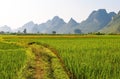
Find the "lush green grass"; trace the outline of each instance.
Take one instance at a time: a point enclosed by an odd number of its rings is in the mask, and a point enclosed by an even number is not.
[[[27,57],[26,58],[25,51],[21,50],[16,50],[14,51],[10,50],[6,51],[0,50],[0,79],[21,79],[23,75],[22,73],[22,69],[24,68],[26,61],[25,61]]]
[[[95,36],[97,37],[82,38],[84,37],[76,38],[42,38],[36,40],[36,41],[43,43],[45,43],[51,46],[57,50],[64,61],[65,64],[69,71],[70,70],[77,78],[78,79],[119,79],[120,77],[120,36],[99,36],[101,37]],[[35,41],[35,39],[33,40],[34,41]]]
[[[45,37],[33,36],[29,37],[23,36],[18,37],[9,39],[8,38],[6,39],[4,38],[5,40],[10,41],[14,39],[17,39],[13,41],[19,42],[24,40],[26,42],[31,42],[29,41],[36,42],[44,44],[47,44],[52,47],[56,49],[57,50],[59,55],[63,60],[67,69],[73,73],[77,78],[78,79],[120,79],[120,37],[119,35],[113,36],[108,36],[104,35],[106,36],[76,36],[68,37],[70,36],[64,37],[65,36],[59,37]],[[21,39],[18,39],[19,38]]]
[[[27,50],[23,50],[23,48],[14,44],[12,44],[0,42],[0,79],[22,79],[23,77],[22,71],[24,68],[26,64],[25,65],[27,58],[27,56],[25,52]]]
[[[42,78],[43,79],[69,79],[68,75],[67,75],[62,66],[60,61],[56,55],[50,50],[49,49],[44,47],[40,45],[31,45],[32,50],[35,55],[36,56],[39,58],[35,60],[37,60],[37,63],[39,59],[40,64],[39,62],[39,64],[34,64],[36,65],[40,68],[42,68],[43,72],[42,76],[41,74]]]
[[[24,48],[13,43],[8,43],[0,42],[0,49],[5,50],[9,50],[10,49],[15,50],[13,49]]]
[[[0,41],[0,72],[0,79],[35,79],[35,74],[36,76],[37,71],[36,69],[38,65],[40,65],[40,67],[44,67],[40,71],[39,73],[41,73],[43,69],[43,71],[44,77],[42,78],[49,79],[53,79],[51,78],[60,79],[69,79],[68,75],[66,73],[60,63],[59,60],[55,54],[48,49],[43,47],[44,46],[33,45],[28,45],[29,41],[30,42],[28,37],[19,37],[21,38],[14,36],[5,36],[5,39],[4,36],[3,36]],[[41,62],[40,64],[36,64],[37,63],[38,63],[36,56],[41,55],[38,60],[42,60],[39,62]],[[32,47],[33,46],[35,50],[36,49],[38,49],[34,52],[33,53]],[[36,36],[34,39],[37,39]],[[34,54],[37,52],[37,55]],[[41,74],[38,75],[42,76]],[[33,36],[31,37],[33,38]]]

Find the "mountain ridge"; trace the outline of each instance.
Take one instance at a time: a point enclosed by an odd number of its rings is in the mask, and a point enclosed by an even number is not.
[[[104,28],[101,30],[100,31],[100,32],[105,33],[116,33],[114,34],[119,33],[120,33],[120,13],[118,11],[118,14],[114,17],[113,18],[109,24]]]
[[[107,9],[97,9],[99,10],[95,10],[91,12],[91,13],[86,20],[85,20],[80,23],[76,22],[77,21],[72,18],[70,18],[70,20],[66,23],[63,19],[58,16],[55,16],[51,19],[43,23],[37,24],[36,24],[32,21],[30,21],[12,32],[18,32],[18,31],[22,33],[25,28],[27,31],[27,33],[47,33],[49,34],[54,32],[52,31],[56,31],[56,33],[61,34],[69,34],[73,33],[71,34],[78,33],[84,33],[97,32],[102,29],[106,27],[107,27],[107,26],[114,18],[112,17],[116,16],[116,13],[114,12],[109,12],[109,13],[105,10]],[[118,13],[119,15],[120,13],[120,12]]]
[[[112,14],[113,12],[109,14],[110,13],[106,13],[108,12],[104,9],[100,9],[98,10],[96,12],[96,10],[91,13],[86,20],[80,23],[79,28],[80,29],[81,29],[83,33],[97,32],[99,30],[105,27],[112,19],[112,17],[116,15],[117,14],[113,15]],[[110,15],[111,15],[111,16],[110,17]]]

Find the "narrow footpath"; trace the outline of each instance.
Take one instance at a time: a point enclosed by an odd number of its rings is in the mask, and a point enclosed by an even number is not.
[[[34,62],[32,66],[33,71],[32,69],[32,71],[33,75],[32,75],[31,79],[70,79],[67,74],[64,70],[64,68],[63,68],[59,59],[58,57],[57,59],[57,56],[47,48],[44,47],[39,45],[33,44],[31,45],[30,46],[30,47],[32,51],[32,53],[33,53],[35,57]]]

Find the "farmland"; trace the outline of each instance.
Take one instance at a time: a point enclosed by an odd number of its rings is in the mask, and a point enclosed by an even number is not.
[[[0,79],[13,79],[11,78],[17,79],[15,78],[20,79],[21,79],[22,74],[23,75],[21,71],[23,70],[26,64],[25,63],[27,59],[27,56],[25,55],[25,51],[22,47],[12,44],[4,43],[0,42]]]
[[[60,72],[65,73],[62,71],[66,71],[66,72],[69,76],[72,79],[120,79],[120,36],[118,35],[105,35],[101,36],[91,35],[85,35],[67,36],[61,35],[63,36],[58,35],[58,36],[49,35],[43,36],[45,35],[38,36],[40,35],[30,35],[26,36],[24,35],[12,36],[8,35],[10,36],[1,36],[0,49],[0,54],[2,62],[0,62],[0,68],[2,71],[0,73],[5,74],[5,76],[1,75],[0,76],[1,77],[3,76],[3,78],[1,79],[16,79],[17,78],[12,76],[19,76],[23,74],[23,69],[24,69],[29,61],[31,57],[32,61],[35,56],[34,56],[30,53],[24,53],[29,50],[27,49],[31,46],[28,46],[28,42],[29,43],[33,42],[38,45],[33,46],[31,47],[34,49],[37,49],[33,47],[42,46],[45,47],[45,50],[49,49],[50,50],[55,53],[54,55],[47,53],[48,54],[44,56],[47,56],[46,59],[44,62],[47,61],[50,63],[46,63],[49,64],[51,63],[48,60],[49,58],[53,58],[57,56],[61,61],[58,62],[62,63],[64,70],[62,69],[59,71],[59,70],[55,70],[57,65],[55,63],[59,61],[57,60],[50,59],[53,60],[52,70],[57,71],[54,73],[51,72],[51,71],[48,73],[56,74],[56,76],[63,76],[61,79],[67,79],[68,77],[58,74],[57,72]],[[13,67],[10,69],[7,69],[3,68],[4,66],[5,65],[6,68]],[[47,68],[46,68],[43,70],[47,70],[48,71],[52,69]],[[37,52],[40,48],[41,50],[44,48],[38,47],[37,50]],[[44,77],[47,79],[53,79],[53,75],[52,78],[48,78]],[[5,64],[3,63],[4,62],[8,62],[10,63]],[[43,63],[42,65],[45,66],[47,65]],[[29,64],[34,66],[36,64]],[[13,74],[11,74],[8,72],[13,72]],[[43,55],[45,54],[43,52],[41,55]],[[16,71],[12,71],[13,68]],[[6,71],[4,70],[11,70],[11,71]],[[56,79],[60,79],[59,78],[56,77]],[[9,46],[9,45],[13,45],[14,46]],[[13,60],[14,62],[14,63],[12,62]],[[9,65],[7,66],[6,66],[7,64]],[[7,43],[2,43],[5,42]],[[43,61],[42,59],[41,62]],[[47,77],[47,72],[46,75]],[[7,77],[7,76],[8,74],[8,78]]]

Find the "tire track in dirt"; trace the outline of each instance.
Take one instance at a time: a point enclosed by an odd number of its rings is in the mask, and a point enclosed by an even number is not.
[[[77,79],[77,77],[71,72],[67,69],[64,63],[64,62],[58,54],[57,50],[56,49],[52,47],[47,44],[45,44],[39,43],[46,48],[47,48],[53,52],[57,57],[59,60],[61,64],[61,65],[66,73],[69,77],[71,79]]]
[[[32,79],[69,79],[68,75],[67,75],[62,66],[60,63],[61,63],[59,60],[59,59],[52,51],[45,47],[40,45],[34,44],[30,45],[29,45],[32,50],[32,52],[35,56],[33,68],[34,68],[33,71],[33,75]]]
[[[35,57],[35,63],[34,67],[35,65],[34,74],[33,78],[36,79],[56,79],[54,76],[52,66],[51,62],[52,63],[51,59],[53,58],[48,55],[44,53],[46,52],[46,51],[44,47],[36,45],[35,45],[33,46],[32,47],[32,52],[34,53]]]
[[[36,48],[32,48],[32,51],[35,55],[35,68],[34,72],[35,70],[34,77],[36,79],[43,79],[44,69],[42,67],[43,64],[41,59],[41,55],[38,53],[40,53]]]

